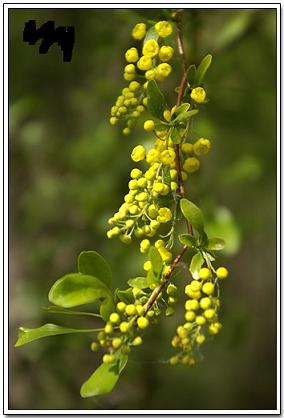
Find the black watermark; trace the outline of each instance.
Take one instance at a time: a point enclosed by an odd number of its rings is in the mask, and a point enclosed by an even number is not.
[[[31,45],[35,45],[38,40],[43,39],[39,47],[39,54],[46,54],[52,44],[57,42],[63,52],[63,62],[71,62],[72,54],[73,47],[75,42],[75,30],[74,26],[60,26],[55,29],[55,21],[48,21],[41,26],[40,28],[36,29],[36,20],[29,20],[25,25],[23,33],[23,41],[27,42]]]

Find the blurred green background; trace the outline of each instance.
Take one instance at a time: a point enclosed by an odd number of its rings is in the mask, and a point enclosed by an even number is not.
[[[132,45],[130,34],[133,25],[141,21],[162,19],[163,9],[14,9],[9,11],[10,183],[10,409],[276,409],[276,150],[276,11],[272,9],[202,9],[185,9],[183,15],[184,37],[188,63],[198,63],[205,54],[213,53],[213,64],[208,74],[206,87],[210,100],[199,117],[192,137],[204,136],[212,139],[213,146],[200,171],[192,176],[188,189],[190,197],[205,210],[208,233],[223,236],[228,242],[227,252],[217,261],[229,266],[232,276],[223,286],[221,319],[224,325],[222,332],[215,340],[203,346],[204,359],[193,369],[179,367],[173,368],[164,363],[172,351],[170,341],[177,323],[182,320],[182,303],[176,317],[164,320],[147,333],[143,346],[134,351],[115,392],[105,397],[84,400],[79,397],[79,387],[100,362],[100,355],[89,351],[90,335],[76,335],[52,337],[17,349],[13,348],[19,326],[35,327],[47,322],[85,327],[91,323],[88,318],[61,318],[41,311],[41,306],[48,306],[47,293],[55,279],[75,269],[76,256],[82,249],[96,249],[108,259],[114,270],[114,287],[123,286],[127,279],[141,273],[144,258],[135,246],[127,247],[117,240],[109,241],[105,235],[108,217],[118,208],[127,189],[128,176],[133,164],[129,157],[130,150],[148,136],[139,125],[128,138],[121,136],[121,127],[111,127],[108,122],[110,108],[126,83],[123,79],[124,51]],[[54,44],[46,55],[39,55],[37,46],[31,46],[22,41],[24,22],[35,18],[38,26],[49,20],[54,20],[56,25],[74,25],[76,33],[72,62],[64,64],[60,48]],[[179,66],[170,77],[172,86],[179,85],[180,71]],[[175,98],[169,95],[169,101],[173,106]]]

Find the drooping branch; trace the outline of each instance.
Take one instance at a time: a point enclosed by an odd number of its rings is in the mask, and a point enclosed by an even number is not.
[[[178,95],[176,104],[177,108],[182,102],[183,97],[187,82],[187,71],[184,48],[182,37],[182,26],[180,12],[184,9],[179,9],[173,13],[173,17],[176,23],[176,42],[181,64],[182,75],[178,91]],[[188,247],[184,245],[179,253],[172,262],[169,269],[160,285],[155,288],[152,293],[148,300],[144,306],[144,312],[147,313],[157,299],[159,295],[163,290],[170,280],[172,274],[178,264],[182,258]],[[184,183],[182,176],[181,164],[180,157],[180,145],[176,143],[175,147],[176,157],[175,161],[178,175],[178,192],[181,197],[185,197],[186,193]],[[188,231],[191,234],[193,234],[193,230],[192,225],[186,222]]]

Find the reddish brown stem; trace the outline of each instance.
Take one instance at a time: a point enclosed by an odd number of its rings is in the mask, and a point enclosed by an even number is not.
[[[177,107],[181,104],[186,86],[187,82],[187,71],[185,58],[184,47],[182,38],[181,17],[177,11],[174,16],[176,24],[176,42],[179,55],[181,63],[182,71],[182,76],[179,88],[177,100],[176,105]],[[178,191],[181,197],[185,197],[186,193],[184,182],[182,176],[181,164],[180,159],[180,145],[176,143],[175,147],[176,157],[176,164],[178,179]],[[188,231],[192,236],[193,232],[192,225],[187,222],[187,227]]]
[[[177,108],[181,104],[186,86],[187,82],[186,66],[184,48],[182,37],[181,20],[179,14],[179,10],[173,16],[175,20],[176,24],[176,42],[179,55],[181,63],[182,71],[182,77],[180,82],[176,104]],[[144,306],[144,312],[147,313],[150,309],[164,288],[170,280],[171,275],[174,270],[186,251],[188,247],[187,246],[183,246],[179,254],[175,258],[171,264],[169,269],[160,285],[154,289],[150,297]],[[181,164],[180,159],[180,148],[179,144],[175,144],[176,160],[175,158],[178,178],[178,191],[181,197],[185,197],[186,193],[184,183],[182,176]],[[193,232],[192,225],[186,222],[188,231],[191,235]]]
[[[163,289],[169,281],[172,273],[188,248],[187,246],[184,246],[180,252],[175,258],[172,263],[162,282],[159,286],[155,288],[150,297],[144,306],[144,312],[147,313],[154,303]]]

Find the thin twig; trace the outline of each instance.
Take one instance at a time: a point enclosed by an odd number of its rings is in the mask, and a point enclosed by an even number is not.
[[[176,23],[176,42],[179,55],[181,63],[182,71],[182,76],[179,88],[176,104],[177,108],[181,104],[186,86],[187,82],[187,76],[186,72],[187,70],[185,58],[184,47],[182,37],[181,19],[179,13],[184,9],[179,9],[172,15]],[[160,285],[155,288],[152,293],[148,300],[144,306],[144,313],[147,313],[151,308],[164,288],[170,280],[171,276],[177,265],[182,258],[188,247],[184,245],[180,251],[171,264],[169,269]],[[178,175],[178,192],[181,197],[185,197],[186,193],[184,183],[182,176],[181,164],[180,159],[180,148],[179,144],[175,144],[176,160],[176,167]],[[193,233],[192,225],[186,222],[188,231],[192,235]]]
[[[184,47],[182,37],[181,18],[177,11],[174,15],[174,17],[176,24],[176,42],[179,55],[181,63],[182,71],[182,76],[180,84],[179,89],[176,105],[177,107],[181,104],[184,93],[186,87],[187,79],[187,69],[185,57]],[[186,193],[184,182],[182,177],[182,173],[180,159],[180,145],[176,143],[175,147],[176,157],[176,165],[178,176],[178,190],[181,197],[185,197]],[[188,231],[192,236],[193,232],[192,227],[187,221],[187,227]]]
[[[147,313],[154,303],[163,289],[169,281],[172,274],[177,265],[180,261],[186,251],[188,247],[187,246],[183,246],[182,250],[180,252],[175,258],[171,265],[169,270],[166,274],[162,282],[159,286],[154,289],[150,297],[144,306],[144,312]]]

